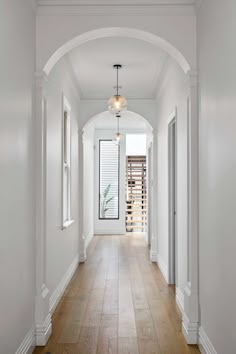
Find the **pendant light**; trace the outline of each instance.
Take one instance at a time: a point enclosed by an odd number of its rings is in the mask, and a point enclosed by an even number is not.
[[[117,79],[116,90],[116,94],[110,97],[107,104],[108,104],[108,108],[109,110],[112,114],[116,114],[126,109],[127,109],[127,101],[125,97],[121,95],[119,95],[119,78],[118,73],[120,68],[121,70],[122,66],[123,65],[117,64],[116,63],[113,67],[117,72]]]
[[[116,115],[117,121],[117,131],[115,135],[115,139],[118,144],[119,144],[121,138],[121,134],[119,128],[120,128],[119,125],[119,120],[121,116],[119,116],[121,115],[117,113]]]

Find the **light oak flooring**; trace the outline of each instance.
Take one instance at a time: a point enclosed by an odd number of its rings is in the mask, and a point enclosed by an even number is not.
[[[181,317],[175,302],[175,294],[174,287],[167,285],[158,267],[150,262],[143,235],[133,234],[125,236],[97,236],[93,238],[88,250],[86,263],[80,265],[65,292],[53,315],[53,331],[46,347],[37,347],[34,352],[38,354],[50,353],[55,354],[119,354],[175,354],[200,353],[196,346],[187,346],[181,331]]]

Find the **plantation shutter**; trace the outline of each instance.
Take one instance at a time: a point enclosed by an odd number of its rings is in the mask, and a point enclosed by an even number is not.
[[[119,155],[120,153],[119,148],[119,144],[112,140],[100,140],[99,143],[99,219],[119,219]]]

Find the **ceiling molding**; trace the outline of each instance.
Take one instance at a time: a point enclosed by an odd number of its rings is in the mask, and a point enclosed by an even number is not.
[[[71,6],[75,5],[82,6],[98,6],[102,5],[109,6],[119,6],[134,5],[132,6],[141,5],[147,6],[150,5],[194,5],[196,1],[197,2],[200,0],[124,0],[114,1],[112,4],[111,0],[32,0],[38,3],[38,5],[43,6]]]
[[[127,4],[113,5],[109,4],[105,5],[104,4],[98,5],[81,5],[77,3],[66,3],[53,2],[53,0],[49,0],[46,2],[41,2],[44,0],[39,0],[38,5],[38,9],[37,13],[39,16],[48,15],[69,15],[73,16],[84,15],[92,15],[96,16],[100,15],[119,16],[132,16],[136,15],[149,16],[177,15],[186,16],[190,16],[195,15],[196,11],[195,6],[195,2],[176,2],[172,1],[171,3],[141,4],[142,3],[134,4]]]

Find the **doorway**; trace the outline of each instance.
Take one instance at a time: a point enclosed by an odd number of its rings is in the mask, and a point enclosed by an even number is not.
[[[169,191],[169,284],[176,284],[177,268],[177,227],[176,223],[177,219],[176,217],[177,209],[177,133],[177,125],[176,114],[174,113],[171,117],[168,126],[168,155],[169,187],[168,185]]]
[[[147,173],[146,168],[146,134],[126,134],[126,232],[129,233],[133,232],[137,233],[146,233],[147,205],[147,186],[146,177]]]

